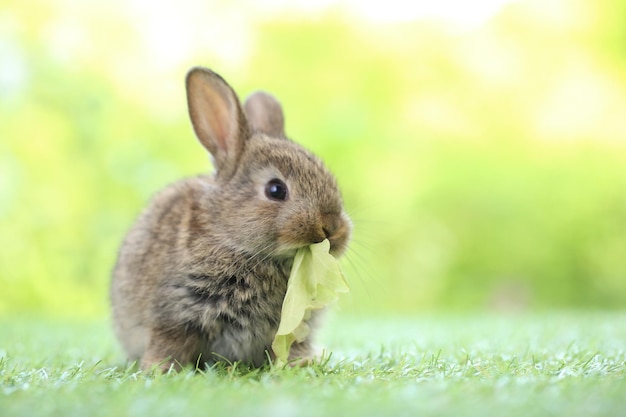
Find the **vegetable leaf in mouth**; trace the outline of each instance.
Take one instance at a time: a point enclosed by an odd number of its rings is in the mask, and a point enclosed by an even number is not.
[[[275,363],[280,366],[288,362],[291,345],[295,342],[303,342],[310,333],[308,322],[311,315],[311,311],[321,309],[338,298],[339,293],[349,292],[349,287],[343,275],[337,259],[329,253],[331,243],[327,240],[301,248],[296,253],[288,282],[286,294],[283,303],[279,327],[271,348],[275,355]]]

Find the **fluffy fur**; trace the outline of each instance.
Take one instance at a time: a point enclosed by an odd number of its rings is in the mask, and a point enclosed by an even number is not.
[[[124,239],[113,274],[111,297],[115,331],[130,359],[139,360],[143,369],[221,360],[239,361],[258,366],[266,362],[280,319],[280,314],[293,257],[297,249],[329,238],[333,255],[340,256],[347,246],[351,228],[350,220],[345,213],[335,179],[319,159],[284,135],[284,117],[279,103],[267,93],[256,93],[249,98],[243,109],[235,93],[220,76],[205,68],[194,68],[188,73],[186,83],[190,118],[198,139],[213,157],[216,170],[213,176],[200,176],[182,180],[170,185],[155,196]],[[276,178],[289,187],[286,201],[277,201],[265,196],[266,183]],[[292,348],[291,358],[308,359],[313,355],[310,338]]]

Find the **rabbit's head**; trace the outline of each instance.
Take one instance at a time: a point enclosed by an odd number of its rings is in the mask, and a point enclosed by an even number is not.
[[[218,75],[205,68],[194,68],[187,75],[187,95],[190,116],[194,130],[200,142],[212,155],[216,172],[207,199],[202,202],[212,228],[213,238],[235,249],[268,257],[291,257],[297,249],[326,239],[330,241],[332,254],[339,257],[346,249],[351,229],[351,223],[343,208],[341,196],[335,179],[320,159],[285,136],[283,112],[280,105],[270,94],[256,93],[249,97],[243,108],[231,87]]]

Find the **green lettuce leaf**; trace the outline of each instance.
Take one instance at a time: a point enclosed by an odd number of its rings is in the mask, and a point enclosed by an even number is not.
[[[330,245],[328,239],[321,242],[299,249],[296,253],[288,282],[287,289],[282,308],[280,324],[272,346],[275,356],[275,363],[280,366],[288,362],[290,346],[295,342],[301,342],[308,336],[310,329],[306,321],[310,318],[312,310],[321,309],[338,298],[338,294],[348,292],[349,288],[340,268],[338,260],[329,253]]]

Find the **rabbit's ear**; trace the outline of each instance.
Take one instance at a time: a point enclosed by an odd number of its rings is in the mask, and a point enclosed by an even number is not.
[[[279,102],[272,96],[263,92],[256,92],[247,99],[244,107],[246,116],[253,131],[259,131],[273,137],[281,138],[285,137],[284,126],[284,118],[282,108]]]
[[[186,79],[187,98],[190,117],[196,135],[204,147],[213,155],[214,161],[218,174],[228,177],[235,172],[237,162],[244,147],[244,143],[248,135],[248,125],[236,95],[230,86],[217,74],[205,68],[197,67],[190,70]]]

